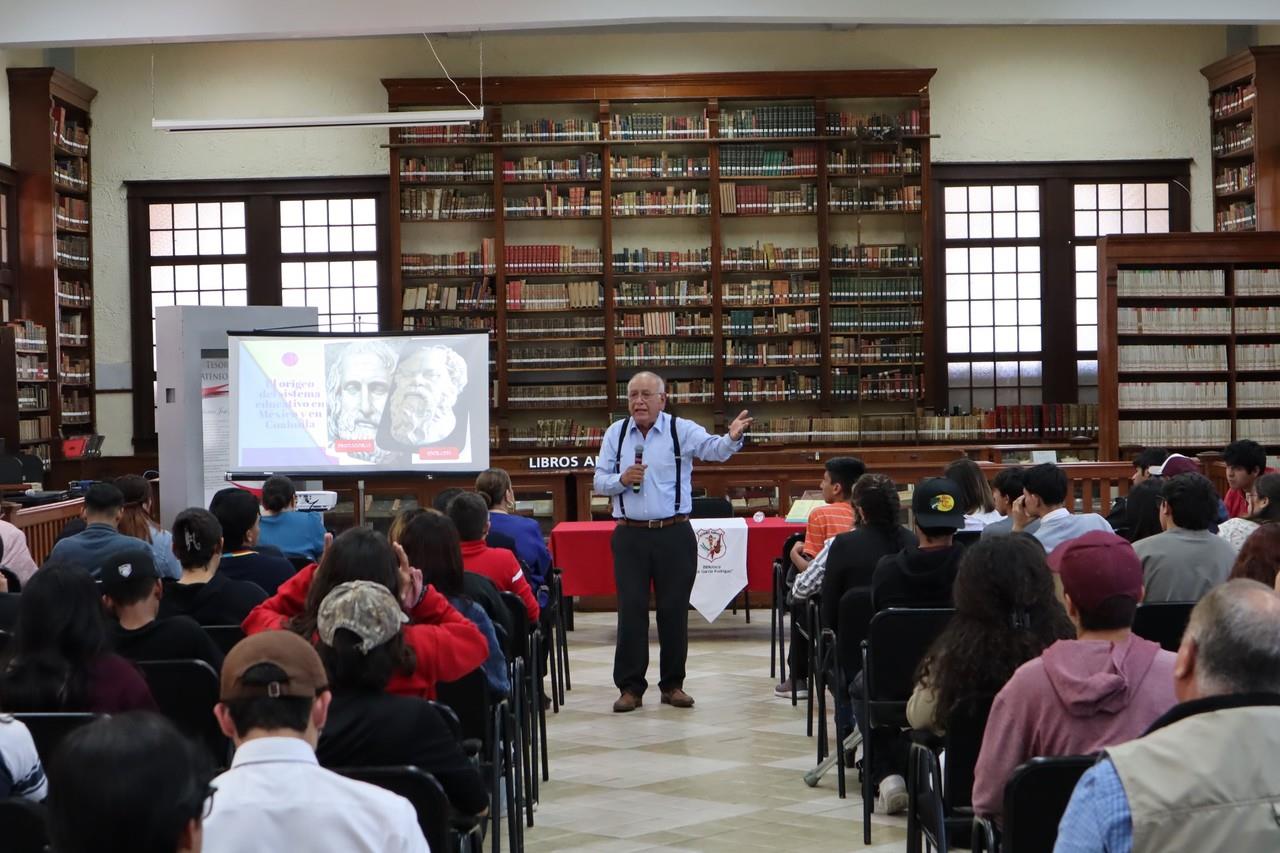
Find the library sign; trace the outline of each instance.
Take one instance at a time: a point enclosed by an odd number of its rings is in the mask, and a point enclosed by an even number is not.
[[[596,464],[595,456],[588,455],[586,456],[549,456],[529,457],[527,462],[528,470],[577,470],[594,469]]]

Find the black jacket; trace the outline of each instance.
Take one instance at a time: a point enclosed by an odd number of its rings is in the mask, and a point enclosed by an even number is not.
[[[175,616],[170,618],[158,618],[139,629],[125,629],[112,619],[110,626],[114,649],[119,655],[135,662],[181,659],[194,659],[206,661],[217,673],[221,671],[223,655],[204,629],[188,616]]]
[[[275,594],[279,585],[291,578],[298,571],[288,559],[255,549],[223,554],[217,571],[229,578],[255,583],[270,596]]]
[[[886,556],[898,553],[915,542],[915,536],[904,527],[898,526],[891,533],[870,527],[862,527],[836,536],[829,550],[821,591],[822,623],[829,628],[837,628],[839,604],[843,595],[850,589],[870,587],[875,569],[880,560]]]
[[[235,580],[224,575],[216,571],[208,582],[199,584],[183,584],[171,580],[165,582],[159,613],[161,618],[179,615],[189,616],[202,625],[239,625],[251,610],[269,597],[263,589],[250,581]]]
[[[954,543],[948,547],[923,549],[913,543],[899,553],[882,558],[877,565],[873,576],[871,593],[873,611],[878,612],[889,607],[949,607],[953,605],[952,588],[965,547]]]

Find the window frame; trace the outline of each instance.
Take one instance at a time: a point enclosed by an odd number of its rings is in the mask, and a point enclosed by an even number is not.
[[[314,259],[316,255],[282,254],[280,242],[279,201],[345,196],[373,196],[377,207],[378,313],[380,326],[387,329],[392,319],[391,274],[390,180],[386,175],[310,178],[125,182],[127,193],[133,416],[133,446],[136,453],[157,451],[153,391],[150,271],[154,260],[150,254],[149,205],[156,203],[221,202],[245,202],[247,304],[252,305],[281,305],[280,266],[282,261]]]
[[[942,203],[946,186],[985,184],[1038,184],[1040,188],[1040,238],[1034,241],[1003,240],[1014,245],[1033,241],[1041,247],[1041,326],[1042,398],[1045,404],[1077,402],[1077,368],[1074,249],[1082,239],[1074,235],[1074,184],[1079,183],[1168,182],[1180,184],[1185,191],[1171,189],[1169,201],[1170,232],[1190,231],[1190,158],[1083,162],[933,163],[930,188],[936,209],[928,229],[932,261],[927,283],[929,297],[926,312],[932,320],[925,346],[935,354],[927,368],[927,403],[939,411],[949,411],[948,365],[951,361],[947,348],[945,249],[950,245],[991,245],[991,239],[948,241],[945,236],[945,219]],[[975,354],[969,353],[955,361],[973,361]]]

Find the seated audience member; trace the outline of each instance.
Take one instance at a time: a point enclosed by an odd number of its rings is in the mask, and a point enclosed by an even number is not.
[[[1093,531],[1063,544],[1049,557],[1050,567],[1060,575],[1067,612],[1076,629],[1078,638],[1060,640],[1020,667],[994,699],[975,771],[972,803],[978,815],[1000,817],[1005,785],[1014,769],[1032,757],[1086,754],[1137,737],[1176,702],[1173,690],[1174,655],[1131,632],[1134,615],[1143,596],[1142,568],[1132,545],[1114,533]]]
[[[7,664],[0,674],[0,709],[10,712],[85,711],[112,714],[130,710],[153,710],[156,706],[144,678],[132,663],[111,651],[101,597],[93,578],[81,567],[64,563],[46,563],[24,588]],[[135,549],[138,541],[129,539]]]
[[[1150,471],[1154,467],[1161,468],[1166,459],[1170,458],[1170,453],[1166,448],[1158,447],[1146,447],[1134,457],[1132,463],[1134,470],[1130,477],[1131,486],[1136,486],[1160,474]]]
[[[222,553],[222,533],[220,525],[212,513],[200,508],[190,508],[178,514],[173,523],[174,552],[183,570],[180,580],[166,583],[159,612],[161,618],[179,615],[189,616],[202,625],[239,625],[253,608],[266,599],[266,592],[252,582],[233,579],[218,571]]]
[[[338,584],[321,603],[317,621],[320,642],[317,648],[329,676],[329,688],[333,696],[316,753],[321,766],[336,768],[362,766],[415,766],[432,774],[441,783],[455,811],[463,815],[479,815],[488,809],[487,789],[476,767],[464,753],[447,721],[433,705],[420,698],[387,694],[384,689],[394,672],[413,672],[412,652],[404,645],[401,626],[404,614],[394,596],[385,587],[367,580]]]
[[[1069,496],[1069,483],[1066,473],[1054,463],[1043,463],[1027,469],[1024,476],[1024,493],[1013,505],[1010,514],[1013,519],[1013,532],[1025,532],[1031,519],[1038,519],[1041,525],[1032,533],[1049,555],[1061,544],[1091,531],[1112,532],[1112,528],[1105,518],[1095,513],[1073,514],[1065,505]]]
[[[1003,518],[989,522],[982,530],[981,538],[985,539],[998,535],[1010,535],[1013,531],[1013,520],[1010,514],[1013,502],[1023,495],[1024,471],[1022,467],[1008,467],[997,473],[991,483],[992,498],[995,509]],[[1039,526],[1039,519],[1032,519],[1021,532],[1032,535]]]
[[[1163,532],[1136,543],[1134,547],[1142,562],[1147,600],[1157,602],[1198,600],[1210,588],[1225,581],[1235,560],[1235,551],[1227,542],[1208,530],[1216,516],[1218,499],[1210,480],[1198,474],[1187,473],[1164,479],[1161,488],[1160,518]]]
[[[837,535],[831,542],[821,588],[821,605],[824,625],[833,628],[838,626],[839,601],[850,589],[870,587],[876,566],[883,557],[899,553],[917,541],[915,535],[899,523],[900,503],[897,487],[891,479],[882,474],[863,474],[854,484],[852,496],[857,525],[854,530]]]
[[[853,485],[865,472],[865,464],[855,457],[835,457],[825,462],[823,478],[820,484],[824,505],[815,508],[810,512],[806,522],[805,538],[793,546],[790,554],[791,560],[798,571],[803,572],[829,539],[839,534],[852,530],[854,523],[854,514],[851,499]]]
[[[874,571],[871,586],[872,609],[877,612],[890,607],[952,607],[952,588],[964,548],[954,541],[954,533],[964,525],[964,514],[959,487],[948,478],[927,478],[915,487],[912,506],[917,542],[908,544],[901,552],[881,558]]]
[[[275,546],[286,556],[306,559],[314,562],[319,560],[324,548],[325,531],[322,512],[301,512],[297,510],[297,490],[292,480],[285,476],[276,475],[267,479],[262,487],[259,544]]]
[[[318,566],[308,566],[284,584],[276,594],[254,609],[241,625],[247,635],[287,628],[315,642],[317,609],[329,591],[343,582],[366,579],[384,585],[397,597],[411,620],[404,628],[405,644],[414,651],[416,665],[412,674],[394,674],[387,687],[394,694],[434,698],[436,681],[453,681],[482,666],[488,655],[488,645],[482,633],[433,588],[423,584],[421,572],[411,566],[399,545],[392,546],[379,532],[355,527],[335,538]]]
[[[956,613],[920,663],[916,676],[917,685],[906,708],[910,727],[944,734],[950,713],[968,697],[997,694],[1022,664],[1036,657],[1056,641],[1075,638],[1075,630],[1056,595],[1053,580],[1042,548],[1028,536],[1001,536],[971,545],[962,559],[953,590]]]
[[[134,712],[97,720],[68,734],[57,749],[49,767],[50,787],[48,810],[51,847],[59,853],[200,853],[202,826],[214,797],[214,787],[209,784],[211,774],[205,754],[164,718],[154,713]]]
[[[190,617],[180,615],[162,619],[157,618],[163,593],[163,585],[148,549],[139,547],[132,552],[120,552],[102,567],[100,583],[104,603],[114,618],[109,627],[115,652],[135,662],[180,659],[197,659],[208,663],[216,672],[220,669],[223,655],[203,628]]]
[[[537,624],[540,611],[539,606],[514,554],[502,549],[490,548],[483,540],[489,528],[489,513],[483,498],[474,493],[465,493],[455,497],[449,504],[447,514],[458,530],[465,570],[479,574],[491,580],[498,589],[515,593],[523,602],[531,624]]]
[[[1215,588],[1196,604],[1177,656],[1174,690],[1180,703],[1154,722],[1140,738],[1107,749],[1103,758],[1080,778],[1060,823],[1055,850],[1059,853],[1161,853],[1165,851],[1230,851],[1234,853],[1270,853],[1280,845],[1276,816],[1280,784],[1275,757],[1280,751],[1280,595],[1264,586],[1242,578]]]
[[[223,550],[218,570],[229,578],[255,583],[269,595],[274,594],[279,586],[291,578],[296,572],[294,565],[282,556],[262,552],[256,548],[260,529],[260,509],[257,497],[245,490],[233,487],[219,491],[212,500],[209,509],[219,522],[223,532]]]
[[[496,696],[505,697],[511,692],[506,658],[488,611],[467,590],[468,585],[480,588],[480,596],[492,597],[491,606],[502,611],[506,609],[491,581],[482,576],[464,571],[459,538],[454,524],[448,517],[432,511],[422,511],[407,523],[398,540],[411,565],[423,566],[423,580],[446,598],[452,606],[473,623],[485,635],[489,653],[483,668],[490,691]],[[510,631],[508,619],[504,631]]]
[[[1262,475],[1276,472],[1267,466],[1266,450],[1257,441],[1242,439],[1229,444],[1223,451],[1223,458],[1226,468],[1228,488],[1224,501],[1229,519],[1243,517],[1250,512],[1247,502],[1247,497],[1256,480]]]
[[[10,716],[0,714],[0,800],[18,798],[36,801],[44,800],[47,794],[46,777],[32,735],[24,723]]]
[[[0,629],[12,633],[16,621],[21,599],[20,590],[20,582],[10,569],[0,569]]]
[[[497,531],[491,526],[489,531],[484,540],[489,547],[506,549],[517,555],[517,544],[515,539],[506,533]],[[459,487],[449,487],[440,492],[432,499],[432,508],[442,514],[446,514],[448,505],[454,497],[467,492],[467,490]],[[392,541],[397,541],[393,536]]]
[[[1280,474],[1261,475],[1255,480],[1247,494],[1249,513],[1245,516],[1231,518],[1219,525],[1218,535],[1226,541],[1238,552],[1247,538],[1262,525],[1280,520]]]
[[[974,461],[966,457],[950,462],[944,470],[944,476],[957,484],[960,489],[961,504],[965,513],[963,533],[980,533],[987,525],[1002,520],[1003,514],[996,509],[991,487],[982,468]]]
[[[116,551],[135,548],[138,539],[120,533],[117,528],[123,512],[124,496],[116,486],[105,483],[94,483],[87,491],[84,498],[83,517],[87,526],[81,531],[58,541],[50,552],[46,562],[67,563],[85,568],[93,577],[97,577],[102,563],[112,557]]]
[[[1160,509],[1163,502],[1160,493],[1164,478],[1148,478],[1132,488],[1126,497],[1124,508],[1124,517],[1120,530],[1115,531],[1133,544],[1161,532]]]
[[[251,850],[305,850],[311,853],[397,853],[428,850],[413,807],[407,800],[386,790],[341,776],[320,766],[315,752],[321,730],[325,727],[332,697],[325,668],[312,645],[292,632],[268,631],[244,639],[228,653],[221,675],[220,703],[214,709],[221,729],[236,745],[231,767],[212,781],[218,792],[204,826],[204,853],[240,853]]]
[[[546,598],[543,589],[552,567],[552,559],[540,526],[536,519],[515,514],[516,501],[510,477],[503,469],[491,468],[478,475],[476,482],[476,491],[485,501],[490,511],[490,535],[497,533],[510,537],[515,543],[515,553],[528,570],[528,582],[539,594],[539,604],[545,604]],[[488,541],[486,536],[486,542],[492,547],[499,547]]]
[[[37,567],[31,556],[24,532],[7,521],[0,519],[0,567],[11,570],[21,583],[25,583],[36,571]]]
[[[1274,587],[1280,570],[1280,524],[1265,524],[1248,537],[1237,555],[1228,579],[1250,579]]]
[[[1154,477],[1158,477],[1162,482],[1180,474],[1189,473],[1202,474],[1201,466],[1198,460],[1186,456],[1182,454],[1174,453],[1169,456],[1161,465],[1149,467],[1149,471]],[[1216,534],[1219,524],[1226,521],[1230,517],[1224,501],[1219,497],[1217,503],[1217,512],[1216,517],[1209,527],[1209,531]]]
[[[117,528],[120,533],[145,542],[150,547],[156,568],[162,578],[178,578],[181,574],[181,568],[173,553],[171,533],[158,525],[151,517],[152,483],[140,475],[124,475],[113,482],[123,495],[124,501]]]

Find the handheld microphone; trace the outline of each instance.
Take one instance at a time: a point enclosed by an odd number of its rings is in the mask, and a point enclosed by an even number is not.
[[[642,463],[644,449],[643,444],[637,443],[635,447],[635,451],[634,464],[639,465],[644,464]],[[641,483],[638,482],[632,485],[632,492],[638,494],[641,490]]]

